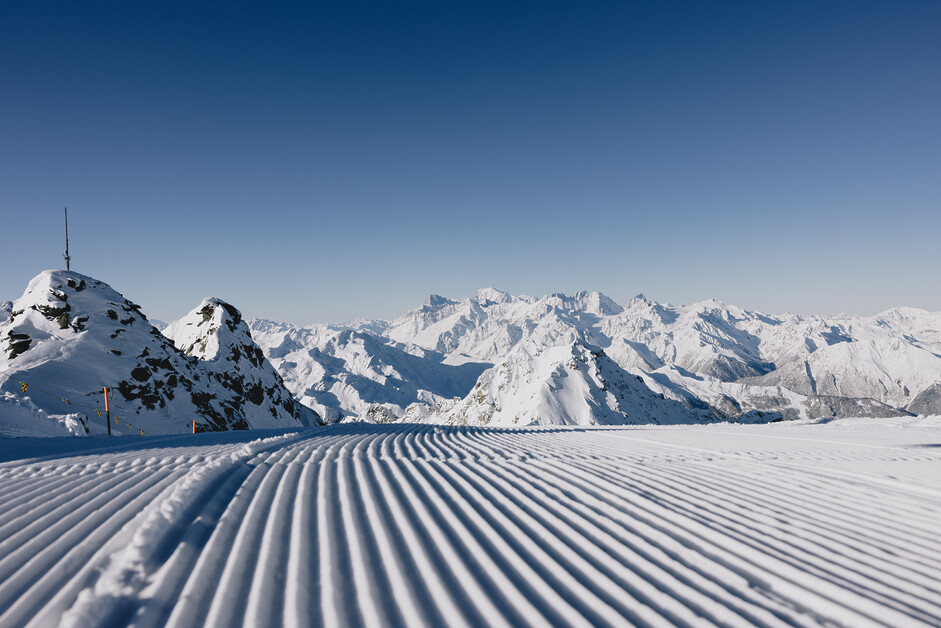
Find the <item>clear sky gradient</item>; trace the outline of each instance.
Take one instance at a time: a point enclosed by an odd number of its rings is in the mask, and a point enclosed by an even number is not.
[[[896,305],[941,309],[941,2],[920,2],[349,2],[311,3],[39,2],[5,2],[0,13],[0,209],[4,244],[0,250],[0,300],[18,298],[30,278],[45,268],[63,267],[62,208],[69,206],[73,269],[105,280],[157,319],[177,319],[210,294],[232,302],[247,315],[304,323],[398,316],[433,292],[460,299],[487,285],[522,295],[597,289],[622,302],[640,291],[657,300],[683,304],[710,298],[771,312],[871,314]]]

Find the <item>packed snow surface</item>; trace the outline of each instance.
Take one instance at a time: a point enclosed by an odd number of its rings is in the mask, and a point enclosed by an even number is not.
[[[499,428],[350,424],[276,432],[231,432],[115,439],[91,438],[0,439],[0,626],[304,626],[570,626],[637,625],[664,626],[916,626],[941,624],[941,417],[743,425],[612,427]]]

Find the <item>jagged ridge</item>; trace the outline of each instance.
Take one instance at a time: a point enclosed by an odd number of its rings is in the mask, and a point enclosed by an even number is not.
[[[252,427],[285,427],[298,424],[298,411],[285,387],[270,386],[281,403],[275,412],[255,413],[231,376],[212,362],[187,355],[149,323],[139,307],[99,280],[73,272],[45,271],[31,281],[23,296],[12,305],[11,318],[0,326],[0,369],[12,375],[0,385],[0,391],[23,394],[15,380],[20,378],[38,389],[26,393],[37,407],[51,416],[78,418],[89,431],[104,431],[104,420],[87,408],[104,408],[103,386],[112,387],[114,414],[148,433],[186,432],[195,418],[199,430],[246,429]],[[230,365],[233,351],[249,353],[245,343],[221,344],[217,348],[216,363]],[[249,350],[256,363],[249,378],[265,377],[263,361],[257,348]],[[271,377],[278,377],[268,365]],[[62,400],[73,401],[72,407]],[[39,394],[41,388],[50,394]]]
[[[641,376],[652,392],[680,402],[690,411],[707,410],[723,418],[748,419],[753,411],[788,418],[827,416],[901,416],[910,412],[941,413],[941,366],[941,314],[900,307],[873,317],[773,315],[753,312],[711,300],[683,307],[657,303],[640,294],[622,307],[601,293],[554,294],[539,298],[512,295],[490,288],[459,301],[432,294],[421,306],[397,319],[312,328],[280,327],[280,338],[295,334],[292,355],[303,355],[313,337],[322,362],[328,361],[333,349],[322,341],[322,336],[348,329],[372,335],[375,347],[391,345],[409,347],[408,355],[422,358],[420,349],[434,354],[428,368],[470,361],[500,365],[521,344],[550,348],[580,343],[596,347],[628,373]],[[380,385],[366,409],[374,419],[427,418],[433,406],[454,402],[452,398],[416,399],[428,407],[404,411],[406,399],[390,394],[380,378],[363,369],[356,373]],[[315,369],[292,372],[292,360],[286,360],[279,366],[294,394],[331,387],[329,376]],[[339,397],[319,401],[343,414],[363,414],[363,403]],[[270,358],[280,350],[265,340],[259,342]],[[379,360],[364,343],[363,361]],[[396,357],[385,357],[394,369]],[[455,396],[465,397],[471,388]]]

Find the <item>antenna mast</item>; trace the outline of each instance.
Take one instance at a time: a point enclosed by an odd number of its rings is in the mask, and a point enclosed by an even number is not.
[[[66,246],[65,251],[64,258],[66,262],[66,268],[68,272],[70,269],[70,262],[71,258],[69,254],[68,229],[67,206],[65,209],[65,226]]]

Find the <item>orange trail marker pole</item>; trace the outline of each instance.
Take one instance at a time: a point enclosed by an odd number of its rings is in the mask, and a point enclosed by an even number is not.
[[[194,418],[193,423],[193,428],[192,426],[193,434],[197,433],[196,432],[196,422]]]
[[[106,423],[108,427],[108,435],[111,436],[110,413],[108,394],[108,387],[104,386],[105,407],[106,419]]]

